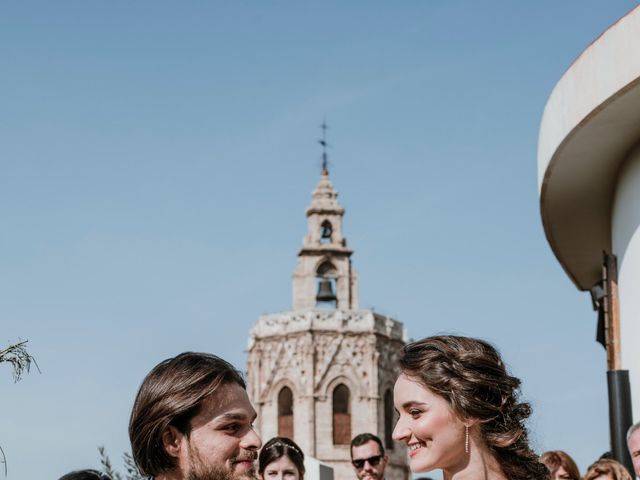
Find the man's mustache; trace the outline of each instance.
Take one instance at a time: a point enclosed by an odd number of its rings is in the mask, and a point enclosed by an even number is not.
[[[258,459],[258,455],[257,451],[248,451],[245,453],[243,453],[232,459],[232,463],[242,462],[247,461],[254,462]]]

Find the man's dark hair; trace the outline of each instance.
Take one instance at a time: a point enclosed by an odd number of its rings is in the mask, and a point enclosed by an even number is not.
[[[167,454],[163,444],[162,435],[169,426],[173,426],[184,435],[189,436],[191,429],[191,419],[200,412],[203,401],[224,384],[237,384],[246,389],[245,383],[239,371],[226,361],[212,354],[202,353],[186,352],[175,357],[165,360],[152,369],[142,382],[134,403],[129,424],[129,433],[133,457],[138,468],[143,475],[157,476],[176,467],[176,460]]]
[[[364,445],[370,441],[374,441],[379,445],[380,455],[385,456],[385,451],[382,442],[379,437],[373,434],[369,433],[362,433],[353,438],[350,445],[350,455],[353,460],[353,455],[352,453],[353,447]]]
[[[59,478],[59,480],[111,480],[111,478],[105,474],[93,469],[86,469],[84,470],[79,470],[68,473]]]

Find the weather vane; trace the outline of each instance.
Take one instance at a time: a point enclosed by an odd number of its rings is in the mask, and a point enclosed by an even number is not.
[[[317,142],[322,146],[323,150],[322,157],[322,175],[328,175],[328,168],[327,151],[328,144],[326,141],[326,133],[328,126],[325,120],[323,120],[323,124],[319,127],[322,129],[322,139]]]

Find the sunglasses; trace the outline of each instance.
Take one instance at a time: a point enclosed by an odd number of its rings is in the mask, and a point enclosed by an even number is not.
[[[359,470],[363,468],[365,463],[366,462],[367,462],[372,466],[377,466],[380,462],[383,457],[383,455],[377,455],[364,459],[356,459],[352,460],[352,464],[355,468]]]

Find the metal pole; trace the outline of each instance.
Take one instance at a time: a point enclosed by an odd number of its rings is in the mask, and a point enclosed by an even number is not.
[[[620,331],[617,262],[615,255],[605,255],[603,269],[604,284],[605,290],[604,304],[605,336],[608,368],[607,377],[609,404],[610,438],[613,458],[623,464],[632,476],[634,475],[632,462],[628,451],[626,439],[626,432],[632,424],[632,417],[631,396],[628,370],[621,370]]]
[[[609,370],[607,374],[609,401],[609,414],[611,446],[613,458],[623,464],[627,469],[633,478],[634,473],[632,461],[628,449],[626,439],[626,434],[632,423],[632,412],[629,376],[628,370]]]

